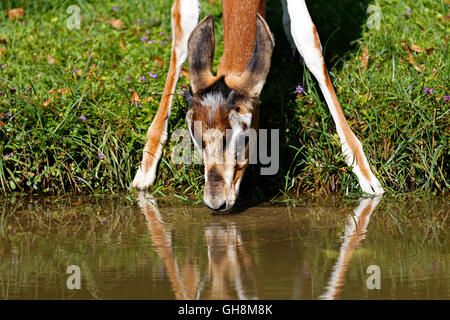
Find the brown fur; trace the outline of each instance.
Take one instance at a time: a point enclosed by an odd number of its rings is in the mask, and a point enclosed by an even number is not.
[[[217,72],[218,76],[225,75],[236,72],[243,72],[251,56],[255,41],[256,33],[256,13],[259,13],[263,18],[265,15],[265,0],[245,0],[245,5],[241,5],[243,0],[222,0],[224,33],[223,35],[224,47],[224,53]]]

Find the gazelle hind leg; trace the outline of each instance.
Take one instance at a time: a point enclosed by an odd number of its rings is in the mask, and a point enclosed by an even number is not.
[[[291,31],[294,41],[308,68],[315,77],[318,82],[336,126],[337,132],[342,145],[342,151],[345,157],[347,164],[352,167],[353,172],[357,176],[360,185],[363,191],[369,194],[379,195],[385,193],[381,185],[370,169],[368,161],[364,153],[361,143],[352,131],[347,122],[341,108],[335,92],[330,80],[328,72],[325,65],[320,42],[318,34],[309,14],[306,4],[304,0],[287,0],[287,7],[291,21]]]
[[[199,0],[175,0],[171,12],[172,38],[172,49],[169,69],[163,93],[157,113],[147,133],[147,140],[143,152],[143,157],[138,170],[132,184],[133,187],[140,190],[144,190],[154,183],[156,176],[156,172],[157,166],[162,154],[162,148],[167,138],[167,126],[170,115],[173,96],[182,67],[187,57],[187,45],[189,37],[198,22],[200,13]]]

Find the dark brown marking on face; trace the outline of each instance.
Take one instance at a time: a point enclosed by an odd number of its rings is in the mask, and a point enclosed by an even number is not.
[[[212,187],[216,187],[219,185],[224,183],[224,180],[222,175],[218,171],[216,166],[214,166],[209,169],[207,177],[208,183]]]
[[[247,163],[245,164],[241,164],[243,165],[237,164],[235,165],[234,170],[233,182],[232,183],[233,187],[236,188],[236,184],[243,175],[245,172],[246,166],[247,168]]]

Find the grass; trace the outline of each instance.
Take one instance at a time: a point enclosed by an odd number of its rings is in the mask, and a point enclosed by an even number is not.
[[[68,29],[67,23],[72,14],[65,12],[74,1],[57,1],[5,0],[0,5],[0,188],[4,194],[19,193],[44,193],[116,191],[128,188],[135,174],[145,141],[146,132],[157,109],[167,72],[170,55],[170,1],[76,1],[82,15],[81,29]],[[428,194],[447,193],[449,189],[449,102],[443,99],[449,94],[448,36],[449,32],[448,5],[442,0],[393,1],[341,0],[337,6],[323,0],[310,3],[310,10],[322,40],[328,67],[342,106],[352,128],[361,140],[377,176],[388,191],[395,194],[414,192]],[[270,1],[267,6],[271,13],[267,18],[276,38],[276,47],[271,71],[261,97],[260,128],[280,128],[280,170],[276,176],[260,176],[257,164],[249,168],[242,186],[242,198],[259,201],[281,194],[307,192],[359,194],[357,179],[345,164],[332,120],[315,82],[303,64],[290,58],[292,54],[281,27],[281,7],[278,1]],[[170,157],[175,141],[165,146],[156,184],[151,190],[160,195],[171,194],[200,201],[203,187],[202,165],[172,165]],[[176,94],[169,123],[169,131],[185,127],[186,102]],[[203,16],[212,13],[216,22],[217,44],[221,39],[221,20],[220,1],[201,1]],[[379,29],[370,29],[366,26],[368,5],[377,4],[382,12]],[[25,9],[25,17],[14,20],[8,18],[8,10],[18,7]],[[423,53],[412,50],[409,58],[402,41],[409,47],[431,49]],[[189,84],[186,74],[180,78],[177,92]],[[304,95],[295,94],[295,87],[300,84],[305,90]],[[139,97],[137,105],[131,100],[135,91]],[[219,61],[222,49],[218,46],[215,61]],[[433,93],[425,92],[423,88],[433,88]]]

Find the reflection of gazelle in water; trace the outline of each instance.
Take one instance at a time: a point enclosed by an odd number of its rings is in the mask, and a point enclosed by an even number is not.
[[[340,250],[339,258],[333,268],[333,271],[327,285],[326,292],[318,298],[322,299],[336,299],[339,297],[345,277],[346,272],[348,268],[354,251],[365,237],[365,233],[370,220],[371,214],[381,199],[380,197],[369,199],[362,199],[358,207],[354,211],[354,215],[349,216]]]
[[[208,252],[208,268],[206,274],[201,275],[199,267],[193,258],[185,263],[183,273],[180,269],[172,247],[171,234],[169,225],[163,222],[156,204],[155,200],[148,198],[141,192],[139,198],[139,204],[146,218],[149,230],[151,232],[153,245],[166,267],[168,277],[175,295],[175,299],[256,299],[259,287],[256,280],[256,274],[253,259],[244,248],[239,230],[232,224],[223,225],[219,224],[211,225],[204,229]],[[243,285],[243,277],[247,281]]]

